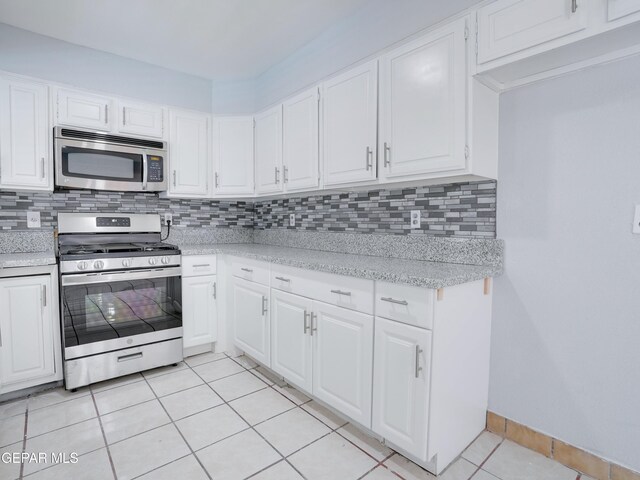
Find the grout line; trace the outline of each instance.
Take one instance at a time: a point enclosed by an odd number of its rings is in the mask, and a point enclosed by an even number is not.
[[[116,473],[115,466],[113,460],[104,430],[101,417],[100,416],[95,398],[93,392],[91,392],[91,396],[96,413],[105,446],[112,472],[115,480],[118,478]]]
[[[22,449],[21,453],[25,453],[26,451],[27,436],[28,420],[29,413],[28,404],[28,400],[25,407],[24,418],[24,425],[22,443]],[[22,479],[24,475],[24,463],[25,462],[21,461],[19,473],[19,478]]]

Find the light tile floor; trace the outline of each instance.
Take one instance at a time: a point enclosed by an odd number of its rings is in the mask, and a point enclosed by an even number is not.
[[[187,359],[180,364],[92,385],[73,393],[58,389],[0,405],[0,452],[29,452],[77,453],[79,458],[76,464],[27,463],[17,464],[0,462],[0,480],[24,478],[31,480],[56,479],[75,480],[79,479],[216,480],[251,478],[257,480],[394,480],[419,480],[437,478],[341,419],[300,392],[279,382],[248,358],[208,353]],[[439,478],[445,480],[579,480],[588,478],[547,458],[485,431]]]

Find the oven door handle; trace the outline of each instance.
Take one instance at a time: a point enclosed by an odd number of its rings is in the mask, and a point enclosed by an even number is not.
[[[181,276],[181,267],[172,267],[160,269],[136,271],[119,271],[91,274],[70,274],[61,276],[61,282],[62,286],[106,283],[117,281],[138,280],[157,278],[177,277]]]
[[[143,163],[142,168],[143,169],[142,176],[143,176],[142,183],[142,190],[145,191],[147,190],[148,176],[147,168],[148,160],[146,151],[142,151],[142,159]]]

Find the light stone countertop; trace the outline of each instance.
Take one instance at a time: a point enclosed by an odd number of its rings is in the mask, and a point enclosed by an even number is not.
[[[54,251],[48,251],[46,252],[24,253],[10,253],[0,254],[0,268],[12,268],[36,266],[56,265],[56,257]]]
[[[481,266],[412,260],[384,257],[330,252],[306,249],[256,244],[230,244],[190,245],[179,245],[183,255],[222,254],[249,258],[294,267],[362,278],[436,289],[465,283],[499,275],[503,272],[501,266]]]

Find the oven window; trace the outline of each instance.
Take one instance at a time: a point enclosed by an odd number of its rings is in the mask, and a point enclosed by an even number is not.
[[[112,282],[103,284],[73,285],[63,287],[63,307],[65,346],[68,347],[174,328],[182,326],[180,277],[163,278]]]
[[[66,146],[62,150],[62,168],[64,176],[104,180],[131,182],[142,182],[143,163],[141,154],[110,151],[104,151]]]

